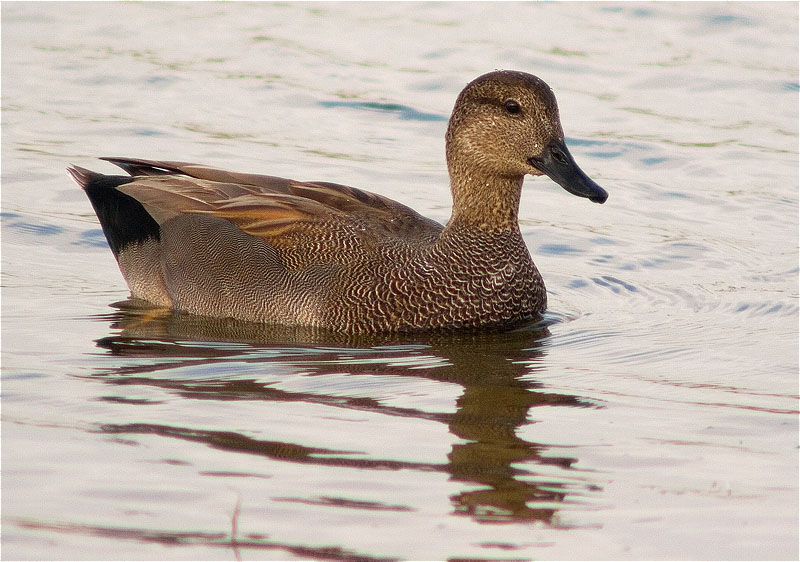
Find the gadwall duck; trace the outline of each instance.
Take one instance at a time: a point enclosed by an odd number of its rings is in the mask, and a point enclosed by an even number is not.
[[[602,204],[608,194],[581,171],[567,149],[554,94],[544,81],[527,73],[500,70],[476,78],[458,95],[446,134],[446,155],[453,201],[452,216],[445,227],[390,199],[361,189],[325,182],[303,182],[270,176],[231,172],[196,164],[128,158],[102,158],[124,169],[130,176],[104,175],[75,166],[67,170],[88,196],[133,297],[194,314],[274,324],[319,328],[352,334],[445,329],[503,329],[537,319],[548,303],[544,283],[525,245],[518,224],[518,210],[524,175],[546,175],[571,193]]]

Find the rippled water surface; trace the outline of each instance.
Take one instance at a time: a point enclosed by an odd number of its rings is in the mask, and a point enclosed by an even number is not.
[[[288,559],[793,558],[798,557],[798,4],[416,3],[408,4],[2,3],[2,545],[4,558]],[[110,173],[100,155],[196,161],[243,171],[346,183],[391,196],[444,223],[450,210],[442,139],[455,96],[468,81],[498,67],[537,73],[557,93],[567,141],[581,167],[611,194],[603,207],[571,196],[545,178],[527,179],[519,216],[524,237],[547,283],[551,307],[543,323],[507,334],[341,338],[144,311],[134,307],[87,199],[63,172],[69,162]]]

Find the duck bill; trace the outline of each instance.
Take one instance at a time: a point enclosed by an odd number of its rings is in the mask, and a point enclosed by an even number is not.
[[[603,204],[608,197],[607,192],[590,178],[578,167],[563,140],[555,140],[546,146],[540,155],[529,159],[530,164],[549,177],[567,191],[575,195],[588,198],[592,202]]]

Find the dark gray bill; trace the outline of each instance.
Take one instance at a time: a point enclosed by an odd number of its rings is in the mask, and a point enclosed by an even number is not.
[[[545,174],[561,186],[568,192],[578,196],[589,198],[593,202],[604,204],[608,197],[607,192],[590,178],[578,167],[563,140],[556,140],[547,145],[539,156],[529,158],[530,164]]]

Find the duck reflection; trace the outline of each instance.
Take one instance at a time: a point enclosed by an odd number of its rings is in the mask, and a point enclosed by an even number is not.
[[[556,513],[567,495],[562,478],[551,481],[537,472],[536,466],[554,465],[568,470],[578,459],[544,453],[548,447],[518,438],[517,431],[527,423],[531,409],[538,406],[595,407],[574,396],[548,392],[534,379],[546,349],[543,341],[549,334],[544,323],[504,333],[350,336],[192,316],[159,310],[137,308],[128,300],[110,319],[118,333],[98,341],[99,346],[116,355],[142,360],[96,374],[112,385],[155,385],[195,399],[292,401],[334,404],[341,407],[443,422],[458,440],[442,464],[353,457],[352,452],[313,448],[291,443],[262,441],[231,431],[213,431],[143,423],[102,426],[102,432],[119,434],[148,433],[200,442],[216,448],[264,456],[285,461],[333,466],[351,466],[366,469],[404,469],[446,472],[453,481],[465,483],[464,490],[450,497],[456,513],[484,522],[538,521],[557,526]],[[454,413],[388,405],[376,398],[283,390],[256,380],[229,377],[209,378],[209,367],[227,359],[255,364],[277,362],[284,368],[315,374],[403,375],[460,385],[463,389]],[[163,375],[165,371],[190,364],[194,370],[206,366],[202,380]],[[407,361],[411,351],[425,356],[426,369]],[[597,489],[586,481],[586,490]]]

